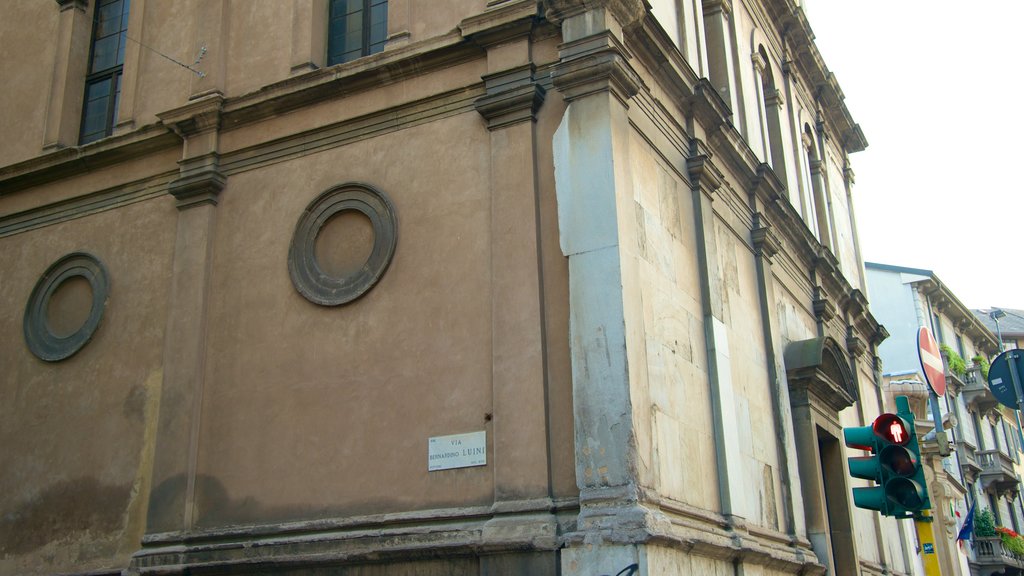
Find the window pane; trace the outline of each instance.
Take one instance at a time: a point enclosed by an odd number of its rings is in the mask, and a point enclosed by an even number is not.
[[[384,2],[371,8],[370,25],[370,45],[381,43],[387,38],[387,3]]]
[[[97,7],[96,22],[97,20],[96,37],[102,37],[119,32],[122,13],[122,6],[120,0],[115,1]]]
[[[107,129],[108,134],[112,134],[114,123],[116,125],[119,106],[119,102],[121,89],[121,74],[117,74],[114,78],[115,87],[114,88],[114,100],[112,114],[108,122]]]
[[[117,65],[118,43],[119,36],[110,36],[105,38],[97,40],[94,44],[93,49],[93,56],[91,72],[96,72],[111,68]]]
[[[361,50],[363,42],[362,31],[363,14],[361,11],[353,14],[349,14],[346,18],[346,23],[344,39],[344,49],[346,52],[354,50]]]
[[[116,64],[121,66],[124,62],[125,50],[127,40],[126,39],[126,32],[122,32],[122,33],[118,35],[118,50],[116,58]]]
[[[109,110],[112,82],[112,78],[105,78],[88,84],[86,90],[86,100],[84,104],[82,132],[80,140],[83,144],[97,140],[110,134]]]

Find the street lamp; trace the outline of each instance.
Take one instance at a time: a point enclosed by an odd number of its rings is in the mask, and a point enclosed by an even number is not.
[[[999,323],[999,319],[1005,317],[1006,313],[1002,310],[997,308],[993,308],[989,313],[990,318],[994,321],[996,327],[997,335],[999,343],[999,348],[1000,352],[1004,352],[1004,345],[1000,327]]]

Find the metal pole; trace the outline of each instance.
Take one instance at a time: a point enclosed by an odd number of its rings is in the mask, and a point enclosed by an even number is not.
[[[935,548],[935,541],[933,527],[933,520],[930,511],[925,510],[915,516],[914,521],[919,541],[922,547],[921,554],[921,558],[926,576],[941,576],[941,572]]]

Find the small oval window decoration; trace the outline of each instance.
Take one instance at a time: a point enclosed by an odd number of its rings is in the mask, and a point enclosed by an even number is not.
[[[376,284],[389,266],[397,244],[397,223],[395,211],[391,203],[383,193],[367,185],[359,183],[347,183],[333,188],[323,193],[310,204],[300,218],[291,242],[288,259],[289,272],[294,286],[308,301],[325,306],[336,306],[348,303],[362,296]],[[372,246],[368,257],[364,263],[353,271],[339,275],[333,275],[325,271],[326,266],[317,260],[317,239],[325,225],[334,217],[346,211],[357,211],[367,218],[372,228]]]
[[[49,267],[35,285],[26,307],[23,326],[25,340],[31,352],[42,360],[52,362],[63,360],[73,355],[86,345],[99,326],[109,293],[109,281],[106,269],[100,260],[88,253],[76,252],[64,256]],[[91,293],[91,305],[83,323],[67,333],[57,334],[49,324],[49,308],[54,295],[66,281],[82,278],[88,283]]]

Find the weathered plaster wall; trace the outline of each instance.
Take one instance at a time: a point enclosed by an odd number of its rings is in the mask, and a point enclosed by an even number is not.
[[[51,574],[126,565],[142,534],[162,374],[162,352],[170,260],[176,211],[168,197],[157,198],[0,239],[0,266],[4,279],[0,287],[0,367],[0,478],[0,574]],[[98,257],[108,269],[111,289],[102,321],[92,340],[73,357],[58,363],[45,363],[30,353],[22,336],[23,313],[34,284],[49,265],[69,252],[85,250]]]
[[[227,508],[241,501],[265,520],[426,508],[487,502],[493,491],[489,467],[430,474],[426,470],[426,441],[433,436],[489,429],[491,356],[489,263],[489,214],[487,134],[475,112],[231,177],[218,208],[222,213],[215,250],[209,337],[208,381],[201,446],[201,475],[223,486],[228,498],[202,515],[202,525],[238,521]],[[350,181],[367,182],[391,197],[399,218],[399,241],[393,262],[379,284],[364,297],[343,307],[325,308],[308,303],[292,287],[285,262],[294,224],[310,201],[331,186]],[[438,139],[448,143],[438,154],[421,153]]]

